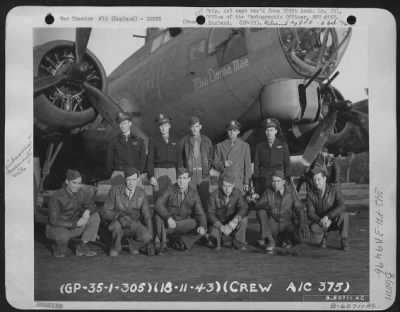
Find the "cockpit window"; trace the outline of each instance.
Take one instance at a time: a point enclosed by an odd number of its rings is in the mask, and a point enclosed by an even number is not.
[[[229,28],[216,28],[211,31],[209,38],[208,51],[209,54],[212,54],[216,52],[219,47],[220,47],[231,38],[231,29]]]
[[[182,29],[180,28],[168,28],[168,29],[159,34],[157,37],[155,37],[152,43],[150,52],[152,52],[159,48],[162,45],[166,43],[178,35],[182,32]]]
[[[309,75],[315,73],[318,69],[322,68],[320,76],[325,77],[330,76],[340,62],[351,35],[351,28],[280,28],[278,30],[282,46],[290,63],[300,74]]]
[[[220,67],[231,62],[244,56],[248,53],[247,48],[245,37],[245,31],[241,28],[213,28],[210,32],[208,43],[208,52],[210,55],[215,54],[217,58],[218,64]]]

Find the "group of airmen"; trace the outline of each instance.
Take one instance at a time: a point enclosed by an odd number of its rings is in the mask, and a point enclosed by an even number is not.
[[[348,238],[349,216],[345,209],[344,199],[338,181],[334,159],[323,149],[311,166],[306,171],[302,180],[306,182],[307,193],[305,207],[293,186],[289,183],[290,175],[289,149],[281,133],[279,121],[269,117],[262,123],[267,140],[257,143],[253,169],[252,168],[249,145],[239,137],[241,126],[237,120],[230,121],[226,129],[228,138],[214,146],[209,138],[201,133],[202,125],[198,116],[191,117],[189,121],[189,134],[180,140],[169,133],[173,122],[169,116],[161,113],[155,120],[159,127],[159,133],[150,138],[147,153],[144,141],[131,132],[132,121],[130,113],[119,113],[117,119],[121,132],[108,143],[107,166],[110,173],[112,186],[102,207],[98,208],[92,197],[83,191],[81,172],[68,168],[64,186],[54,193],[49,202],[49,222],[46,226],[46,237],[52,241],[54,257],[65,257],[70,239],[79,238],[79,243],[75,251],[76,256],[96,256],[96,252],[89,243],[97,241],[100,222],[104,222],[110,233],[109,256],[118,256],[126,241],[131,254],[138,254],[140,250],[150,256],[165,254],[170,247],[180,251],[189,249],[197,242],[202,242],[208,247],[219,251],[223,245],[246,251],[246,231],[248,222],[249,204],[255,208],[260,227],[258,245],[270,254],[276,247],[287,248],[303,243],[305,238],[311,235],[321,248],[326,248],[327,231],[339,231],[342,250],[349,250]],[[143,187],[144,170],[147,169],[147,177],[153,188],[154,207],[149,205],[148,197]],[[220,173],[218,187],[210,194],[210,172],[213,168]],[[255,193],[262,196],[245,197],[251,190],[254,181]]]

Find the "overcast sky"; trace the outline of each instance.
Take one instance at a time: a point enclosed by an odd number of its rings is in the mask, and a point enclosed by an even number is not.
[[[367,29],[360,29],[354,28],[351,40],[338,68],[340,74],[335,80],[333,85],[341,91],[345,98],[355,102],[366,98],[367,96],[365,89],[368,88],[368,36]],[[102,63],[108,76],[119,64],[144,44],[144,39],[132,37],[133,34],[142,35],[145,33],[145,29],[127,29],[121,28],[117,29],[93,28],[88,47]],[[75,29],[44,28],[34,32],[34,45],[57,39],[74,40],[75,33]]]

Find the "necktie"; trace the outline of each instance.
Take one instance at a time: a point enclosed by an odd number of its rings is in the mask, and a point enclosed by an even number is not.
[[[133,194],[133,191],[129,190],[128,191],[128,195],[129,199],[131,199]]]
[[[128,135],[124,135],[125,139],[125,142],[128,142]]]

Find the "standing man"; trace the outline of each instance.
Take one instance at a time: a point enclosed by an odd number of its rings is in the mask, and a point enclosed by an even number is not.
[[[292,188],[285,185],[284,174],[282,170],[275,170],[272,175],[272,187],[265,190],[260,200],[257,204],[257,215],[260,225],[260,236],[259,245],[264,246],[267,238],[268,243],[265,249],[268,252],[272,252],[276,244],[279,238],[282,247],[290,248],[293,243],[301,243],[308,232],[307,224],[305,222],[303,206],[298,197],[294,192]]]
[[[241,190],[235,188],[236,174],[231,168],[225,170],[220,179],[220,184],[219,188],[210,194],[208,206],[208,220],[211,227],[209,238],[216,240],[216,250],[221,250],[221,241],[222,235],[230,236],[232,239],[232,245],[235,249],[246,250],[245,244],[246,240],[245,236],[248,220],[247,215],[248,207]]]
[[[110,222],[108,229],[112,232],[112,245],[110,249],[110,256],[116,256],[122,250],[121,239],[127,235],[131,254],[138,254],[138,250],[135,246],[134,239],[144,243],[147,250],[147,255],[154,256],[153,235],[152,219],[146,194],[143,188],[137,186],[139,175],[139,171],[135,168],[128,168],[124,171],[125,183],[113,186],[109,192],[103,208],[103,219]]]
[[[167,233],[173,240],[173,247],[179,250],[184,250],[188,249],[199,239],[206,233],[206,217],[197,191],[189,186],[190,180],[190,172],[185,168],[179,168],[177,172],[177,183],[168,187],[159,197],[155,205],[156,214],[155,218],[157,235],[160,240],[160,247],[157,253],[161,255],[167,251]]]
[[[241,126],[239,122],[233,119],[228,125],[227,129],[228,139],[227,139],[216,145],[213,161],[213,166],[222,173],[226,168],[230,168],[235,174],[236,179],[234,183],[235,187],[242,191],[247,192],[249,191],[249,185],[252,173],[251,164],[250,149],[248,144],[238,137]]]
[[[190,186],[198,191],[204,210],[207,210],[207,203],[209,195],[210,177],[211,161],[213,154],[213,146],[211,140],[206,136],[200,133],[202,126],[198,117],[195,116],[190,118],[189,122],[190,134],[184,137],[181,142],[182,152],[182,158],[184,167],[188,169],[191,174]]]
[[[160,134],[152,137],[149,142],[148,165],[148,176],[153,187],[161,193],[163,191],[176,182],[176,169],[181,165],[181,156],[179,143],[178,139],[170,134],[171,122],[171,118],[164,114],[160,114],[155,120],[159,127]]]
[[[121,133],[117,135],[109,142],[107,156],[107,167],[109,172],[112,172],[111,179],[111,184],[115,185],[124,183],[123,171],[130,167],[138,168],[142,174],[145,167],[146,157],[146,148],[143,139],[138,137],[131,133],[132,122],[130,113],[122,112],[124,113],[118,113],[117,118],[121,132]]]
[[[87,243],[91,241],[96,241],[100,220],[99,214],[96,212],[97,208],[93,200],[93,194],[82,189],[82,178],[80,173],[75,170],[68,169],[66,173],[66,178],[65,185],[60,189],[54,193],[50,200],[49,207],[49,223],[46,227],[46,234],[47,238],[53,241],[53,255],[56,257],[64,257],[66,254],[68,242],[73,238],[81,236],[81,243],[77,248],[75,252],[77,256],[95,256],[97,253],[89,247]]]
[[[345,210],[344,198],[340,189],[336,184],[327,183],[326,171],[320,167],[315,167],[313,171],[313,178],[314,188],[311,188],[307,194],[306,198],[306,202],[308,217],[312,222],[310,226],[312,234],[315,240],[320,241],[320,248],[326,248],[326,244],[327,232],[338,230],[341,238],[341,246],[342,250],[347,251],[350,249],[347,239],[349,230],[349,214]]]
[[[254,163],[254,178],[256,193],[261,194],[267,189],[271,188],[272,184],[272,173],[276,170],[280,170],[284,172],[285,178],[288,178],[289,174],[289,164],[290,166],[289,150],[287,144],[281,139],[277,138],[278,130],[281,128],[278,120],[272,118],[268,118],[264,120],[262,124],[265,130],[266,137],[266,141],[257,144],[256,149]]]

